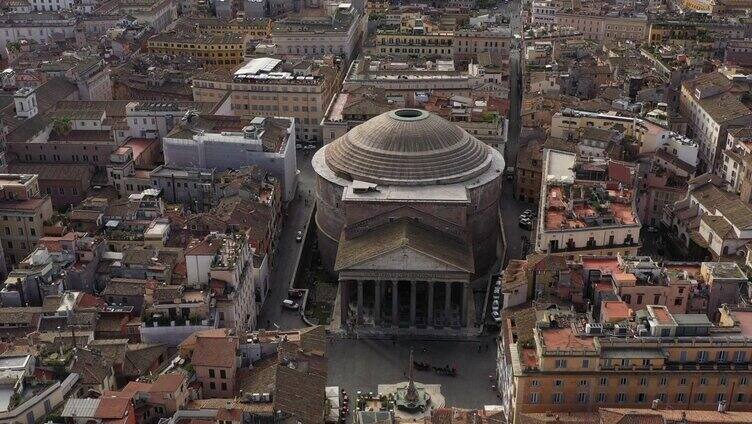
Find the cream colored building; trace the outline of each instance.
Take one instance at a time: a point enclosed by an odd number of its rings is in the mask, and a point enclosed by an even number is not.
[[[295,118],[298,140],[313,141],[322,141],[322,135],[320,123],[331,100],[337,89],[340,62],[329,61],[329,64],[305,62],[298,69],[292,64],[273,58],[258,58],[252,60],[231,75],[217,73],[196,76],[193,81],[193,97],[197,101],[219,102],[229,94],[233,114],[249,121],[255,117],[268,117],[283,116]]]
[[[465,69],[457,69],[453,60],[437,60],[427,66],[425,61],[398,62],[385,59],[373,59],[367,56],[360,56],[350,67],[343,83],[343,90],[350,91],[363,87],[372,87],[386,91],[386,95],[396,102],[412,107],[416,106],[416,96],[421,93],[426,94],[458,95],[470,97],[476,94],[490,94],[503,98],[507,98],[508,86],[504,81],[501,69],[488,69],[472,63]]]
[[[531,24],[540,25],[553,26],[556,22],[556,17],[558,6],[556,1],[552,0],[535,0],[531,2]]]
[[[366,21],[361,13],[352,8],[347,8],[341,5],[334,10],[323,12],[318,16],[306,16],[294,15],[274,22],[271,34],[272,40],[277,47],[277,52],[284,55],[305,56],[320,56],[324,54],[335,54],[343,56],[347,62],[351,60],[361,39]]]
[[[639,118],[620,116],[614,113],[595,113],[586,111],[570,109],[565,109],[561,112],[555,113],[551,119],[550,135],[555,138],[564,139],[577,136],[578,132],[587,128],[594,128],[604,130],[616,130],[625,136],[633,138],[637,142],[639,154],[653,153],[659,150],[665,150],[686,164],[693,166],[697,166],[699,147],[697,142],[677,134],[653,122]]]
[[[649,25],[646,15],[638,14],[627,16],[615,16],[574,12],[567,13],[559,11],[556,16],[556,24],[560,27],[569,27],[574,29],[575,31],[582,32],[584,38],[590,40],[602,43],[628,40],[637,41],[642,41],[646,39],[648,35]]]
[[[512,37],[508,27],[493,27],[484,29],[460,29],[454,32],[453,43],[455,57],[475,56],[480,53],[488,52],[494,55],[500,55],[505,58],[509,58],[509,53],[512,41]]]
[[[720,72],[700,74],[696,78],[682,82],[679,108],[680,112],[689,122],[692,137],[699,142],[700,149],[699,154],[701,166],[704,170],[713,172],[720,171],[722,164],[722,152],[727,146],[727,139],[729,128],[752,125],[752,111],[749,106],[749,102],[745,100],[745,94],[750,88],[750,83],[732,80],[733,75],[726,75]]]
[[[635,210],[634,186],[636,171],[631,164],[600,158],[581,159],[574,153],[549,149],[545,149],[543,154],[541,199],[536,230],[536,252],[565,255],[569,260],[584,255],[636,255],[639,247],[639,235],[641,224]]]
[[[454,54],[454,32],[441,32],[417,34],[411,33],[405,33],[397,31],[377,31],[373,37],[365,47],[365,53],[373,55],[383,55],[400,57],[409,56],[416,56],[426,58],[440,57],[445,58],[452,58]]]

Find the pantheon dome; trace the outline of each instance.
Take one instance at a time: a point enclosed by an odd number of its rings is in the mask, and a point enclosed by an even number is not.
[[[391,326],[464,326],[468,321],[468,298],[472,281],[486,277],[502,248],[499,207],[504,161],[500,152],[482,142],[455,124],[427,111],[415,109],[396,109],[382,114],[349,129],[347,133],[318,150],[311,161],[316,174],[316,221],[322,264],[339,277],[343,324],[356,315],[357,324],[391,322]],[[359,292],[355,304],[352,290],[357,282]],[[381,304],[391,296],[391,306]],[[423,302],[414,299],[431,299]]]
[[[415,185],[446,184],[464,181],[482,174],[488,169],[492,161],[487,146],[457,126],[436,115],[417,109],[399,109],[382,114],[354,128],[326,148],[326,163],[334,172],[347,178],[388,185]]]

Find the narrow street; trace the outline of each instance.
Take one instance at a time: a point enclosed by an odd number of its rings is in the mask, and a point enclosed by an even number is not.
[[[502,188],[502,198],[501,202],[503,206],[501,209],[502,221],[507,241],[506,252],[506,261],[513,259],[522,259],[526,256],[523,253],[524,237],[532,243],[532,231],[526,230],[520,227],[518,220],[523,211],[527,209],[537,211],[533,204],[522,202],[514,198],[512,181],[504,181]],[[530,253],[534,247],[531,245],[526,253]]]
[[[508,137],[506,145],[505,158],[508,166],[514,166],[519,146],[519,138],[521,127],[521,122],[520,118],[522,103],[522,84],[523,80],[522,73],[522,56],[524,46],[522,40],[523,30],[520,14],[521,3],[517,2],[512,2],[509,7],[510,25],[512,36],[519,35],[519,39],[514,41],[510,50],[510,103]]]
[[[510,27],[512,35],[520,35],[519,39],[514,42],[510,51],[510,92],[509,129],[505,152],[506,167],[515,166],[517,154],[519,150],[519,139],[521,128],[521,112],[523,92],[522,53],[524,46],[522,42],[523,28],[520,15],[521,3],[516,1],[509,4]],[[523,250],[524,236],[529,240],[532,232],[520,228],[518,224],[518,217],[526,209],[535,209],[532,204],[520,202],[514,198],[514,181],[503,181],[502,200],[503,207],[501,211],[504,229],[507,241],[507,252],[505,260],[524,258]]]
[[[310,161],[314,151],[309,150],[307,156],[298,151],[297,166],[300,171],[298,178],[298,193],[301,195],[288,205],[287,213],[280,236],[270,277],[270,288],[258,321],[260,328],[277,329],[288,329],[305,327],[306,325],[301,319],[299,311],[284,309],[281,305],[282,301],[286,298],[290,283],[297,268],[297,262],[300,250],[304,247],[304,243],[298,243],[295,239],[297,232],[305,227],[306,221],[314,204],[314,196],[313,191],[315,179],[314,174]],[[304,203],[307,197],[309,204]]]
[[[510,53],[510,97],[509,126],[508,139],[506,145],[505,158],[509,166],[514,166],[519,147],[518,143],[521,126],[520,117],[521,113],[522,93],[522,79],[520,65],[520,52],[513,49]]]

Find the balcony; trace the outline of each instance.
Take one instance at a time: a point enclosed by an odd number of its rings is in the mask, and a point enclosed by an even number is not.
[[[586,246],[578,247],[573,243],[567,243],[566,247],[561,248],[555,247],[553,245],[549,245],[548,253],[576,252],[587,251],[599,249],[610,249],[629,248],[638,247],[640,244],[632,240],[628,243],[617,244],[615,243],[612,244],[598,245],[595,243],[587,243]]]
[[[750,363],[745,361],[746,362],[667,362],[664,366],[666,370],[674,371],[683,370],[746,370],[750,368]]]

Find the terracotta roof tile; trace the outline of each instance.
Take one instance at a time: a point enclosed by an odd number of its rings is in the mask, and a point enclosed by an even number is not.
[[[197,344],[191,359],[192,364],[200,366],[231,368],[235,368],[235,362],[237,343],[236,339],[227,337],[223,338],[212,338],[198,337]]]
[[[184,374],[178,373],[174,373],[170,374],[164,374],[159,376],[153,383],[151,387],[151,392],[165,392],[174,393],[183,383],[186,379]]]

